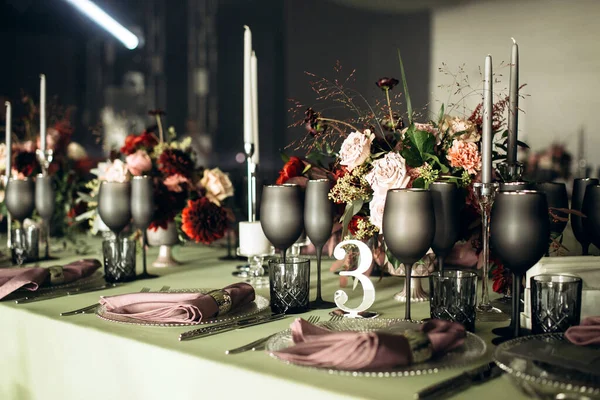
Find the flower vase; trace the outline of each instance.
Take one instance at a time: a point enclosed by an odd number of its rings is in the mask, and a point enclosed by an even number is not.
[[[152,264],[153,267],[160,268],[179,266],[180,264],[177,260],[173,258],[172,249],[173,246],[179,243],[178,231],[174,221],[170,221],[166,229],[162,228],[159,228],[155,230],[151,229],[147,229],[147,238],[149,246],[159,247],[159,251],[157,259]]]
[[[424,289],[421,282],[423,278],[417,277],[412,277],[411,280],[411,302],[421,302],[429,300],[429,295]],[[407,295],[406,292],[406,280],[404,286],[401,292],[396,293],[394,296],[394,300],[400,302],[406,302]]]

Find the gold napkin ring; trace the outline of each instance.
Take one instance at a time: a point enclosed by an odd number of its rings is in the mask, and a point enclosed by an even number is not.
[[[433,355],[433,350],[432,345],[428,337],[425,333],[419,331],[409,330],[405,330],[404,335],[408,341],[412,357],[412,363],[419,363],[424,362],[430,359]]]
[[[214,290],[207,293],[209,295],[215,300],[218,306],[219,310],[217,314],[218,315],[224,314],[231,310],[232,302],[231,297],[229,293],[223,290]]]
[[[64,283],[65,279],[62,266],[51,266],[47,268],[50,275],[50,280],[51,284],[55,285]]]

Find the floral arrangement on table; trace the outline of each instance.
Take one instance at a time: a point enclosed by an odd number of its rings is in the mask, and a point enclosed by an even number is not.
[[[340,208],[341,238],[350,237],[374,242],[374,263],[394,274],[400,265],[384,248],[382,238],[382,218],[387,190],[391,188],[424,187],[435,181],[455,182],[463,190],[466,206],[461,212],[461,239],[452,263],[466,262],[472,266],[476,264],[481,246],[479,240],[480,223],[479,208],[473,190],[473,183],[480,180],[481,161],[480,146],[482,127],[482,103],[470,112],[456,114],[457,107],[447,110],[443,104],[437,116],[430,118],[419,118],[412,108],[401,58],[400,65],[407,111],[406,123],[396,109],[400,95],[391,96],[400,82],[393,78],[381,78],[374,83],[382,90],[383,100],[372,105],[362,96],[345,85],[353,79],[354,70],[346,79],[329,80],[309,74],[314,80],[310,82],[319,102],[330,101],[352,111],[352,116],[344,118],[331,118],[324,113],[296,102],[291,111],[304,110],[304,117],[292,126],[305,126],[308,133],[296,143],[296,150],[306,150],[306,158],[294,157],[286,158],[277,183],[293,182],[300,183],[308,179],[328,177],[333,185],[329,196]],[[493,105],[493,160],[501,160],[505,156],[497,150],[506,150],[505,110],[508,104],[508,97],[503,97]],[[338,64],[335,69],[338,73],[342,70]],[[432,262],[430,256],[424,261]]]
[[[77,194],[87,180],[94,161],[89,158],[85,150],[79,143],[72,141],[74,130],[71,120],[73,108],[61,106],[54,98],[48,105],[48,126],[46,136],[47,149],[53,150],[53,160],[49,167],[48,173],[53,177],[56,185],[56,196],[55,211],[50,224],[53,236],[66,236],[70,238],[77,230],[77,225],[75,219],[86,208],[76,204]],[[36,152],[40,145],[37,122],[39,118],[39,111],[38,107],[30,96],[23,95],[20,102],[14,110],[16,114],[13,118],[13,130],[12,153],[12,167],[11,176],[20,178],[29,177],[34,177],[42,171],[36,156]],[[0,148],[0,174],[6,174],[6,158],[7,154],[6,143],[1,143]],[[0,213],[2,218],[7,215],[6,208],[2,202]],[[4,188],[0,192],[0,197],[4,198]]]
[[[233,194],[233,186],[228,176],[218,168],[208,169],[196,166],[195,157],[189,137],[180,141],[176,140],[176,131],[171,127],[164,135],[161,116],[166,114],[158,109],[148,112],[156,118],[157,124],[137,134],[130,134],[118,152],[114,152],[107,162],[98,164],[98,168],[93,171],[97,177],[86,185],[88,191],[80,194],[80,201],[89,204],[90,210],[79,218],[90,220],[93,234],[97,231],[99,226],[99,218],[96,213],[98,191],[102,180],[123,182],[134,176],[147,175],[153,177],[155,211],[149,230],[166,229],[171,222],[175,222],[182,232],[190,239],[200,243],[209,244],[223,237],[229,225],[233,220],[233,213],[223,202]]]

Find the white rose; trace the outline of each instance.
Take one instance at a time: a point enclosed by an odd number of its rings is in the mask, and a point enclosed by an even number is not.
[[[406,163],[405,159],[398,153],[394,152],[389,152],[384,157],[373,162],[373,168],[365,177],[376,195],[382,196],[386,196],[389,189],[396,188],[405,188],[408,184],[410,180],[410,176],[407,174]]]
[[[381,196],[379,195],[375,195],[369,204],[370,216],[369,220],[372,224],[378,228],[380,233],[383,233],[382,224],[384,208],[385,207],[386,195]]]
[[[232,196],[234,192],[232,183],[227,174],[226,174],[218,168],[210,169],[204,170],[204,174],[202,179],[199,184],[206,189],[208,199],[217,204],[226,198]]]
[[[350,172],[355,168],[364,163],[370,155],[370,149],[374,136],[368,128],[362,133],[357,131],[355,132],[351,132],[342,144],[340,151],[340,164],[345,165]]]

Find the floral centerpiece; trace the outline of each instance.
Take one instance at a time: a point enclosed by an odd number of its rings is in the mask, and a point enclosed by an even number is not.
[[[163,133],[161,117],[165,113],[159,110],[149,111],[157,119],[157,125],[149,128],[140,133],[128,135],[118,153],[114,152],[106,163],[100,163],[94,173],[98,176],[87,184],[88,193],[80,192],[80,201],[88,203],[90,210],[79,219],[90,219],[93,232],[98,230],[99,220],[96,214],[97,196],[101,180],[125,180],[132,176],[146,175],[153,177],[154,189],[153,197],[155,206],[153,219],[150,225],[149,230],[166,229],[170,223],[175,222],[185,236],[196,242],[209,244],[223,237],[234,216],[230,209],[224,206],[224,200],[233,195],[233,186],[228,176],[218,168],[208,169],[196,166],[195,155],[191,146],[191,137],[180,141],[176,140],[176,134],[173,128]]]

